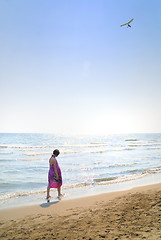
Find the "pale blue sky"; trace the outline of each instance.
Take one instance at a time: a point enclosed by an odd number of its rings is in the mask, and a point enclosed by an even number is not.
[[[155,0],[69,0],[0,0],[0,103],[1,107],[0,132],[36,132],[70,134],[80,133],[84,134],[152,132],[161,132],[161,0]],[[119,26],[134,17],[131,28]]]

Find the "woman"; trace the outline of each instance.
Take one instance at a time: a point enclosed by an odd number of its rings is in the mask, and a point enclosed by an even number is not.
[[[53,152],[53,153],[50,159],[49,160],[50,167],[49,170],[48,175],[48,179],[47,196],[48,203],[50,199],[50,188],[57,188],[58,194],[58,199],[60,200],[63,195],[61,193],[62,179],[61,170],[58,163],[56,158],[60,153],[58,149],[55,149]]]

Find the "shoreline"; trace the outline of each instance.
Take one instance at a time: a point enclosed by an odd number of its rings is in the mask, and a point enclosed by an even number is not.
[[[40,237],[44,236],[44,239],[103,239],[146,239],[155,240],[160,238],[161,232],[160,226],[161,222],[160,212],[161,208],[161,183],[134,188],[129,190],[101,194],[93,196],[84,197],[75,199],[65,200],[58,202],[53,201],[39,205],[0,210],[0,216],[2,240],[17,239],[21,238],[22,239],[41,239]]]
[[[156,184],[160,183],[161,176],[161,172],[157,173],[156,173],[140,176],[140,178],[116,183],[110,183],[104,182],[94,185],[89,185],[81,187],[73,188],[68,189],[62,188],[62,191],[65,195],[65,199],[64,197],[63,201],[66,200],[74,199],[102,194],[110,193],[115,192],[129,190],[136,187],[142,187],[147,185]],[[0,211],[1,210],[10,209],[20,207],[30,206],[43,204],[46,200],[46,191],[44,188],[41,193],[25,195],[27,194],[25,194],[19,197],[15,197],[5,200],[1,201]],[[52,201],[54,200],[54,195],[55,197],[55,202],[56,200],[57,191],[55,189],[51,189]]]
[[[37,210],[39,213],[43,213],[47,214],[49,208],[53,207],[54,211],[56,211],[58,214],[63,215],[65,211],[69,209],[67,208],[78,208],[76,207],[84,208],[89,207],[96,204],[95,203],[95,202],[106,201],[104,200],[110,201],[118,197],[124,196],[124,195],[128,194],[137,193],[141,193],[149,190],[153,190],[158,189],[156,190],[161,190],[161,183],[157,183],[159,184],[154,184],[143,186],[135,187],[131,189],[122,191],[111,192],[107,193],[103,193],[90,196],[86,196],[77,198],[69,199],[63,199],[60,201],[56,199],[51,199],[50,203],[45,202],[41,204],[34,204],[32,205],[15,207],[7,209],[0,209],[0,221],[13,219],[17,219],[20,217],[25,217],[28,215],[37,213]],[[16,213],[19,212],[18,214]]]

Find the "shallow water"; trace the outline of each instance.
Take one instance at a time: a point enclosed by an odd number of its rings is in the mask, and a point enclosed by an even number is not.
[[[41,198],[45,194],[47,183],[48,161],[54,149],[58,148],[61,153],[57,159],[61,168],[63,176],[63,188],[66,193],[71,192],[76,192],[68,195],[82,196],[85,189],[88,192],[96,192],[97,187],[100,192],[105,189],[108,191],[108,186],[137,180],[150,175],[160,174],[161,170],[161,134],[141,134],[94,136],[59,136],[47,134],[0,134],[0,166],[1,170],[0,179],[0,201],[2,209],[8,202],[14,202],[20,199],[28,199],[30,195],[35,199]],[[155,182],[159,181],[157,176]]]

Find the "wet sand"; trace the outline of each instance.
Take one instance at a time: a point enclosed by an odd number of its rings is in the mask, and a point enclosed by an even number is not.
[[[55,201],[51,199],[51,203],[43,203],[39,205],[0,210],[0,240],[24,239],[22,240],[29,239],[36,240],[45,239],[49,240],[54,239],[67,239],[71,240],[75,239],[79,240],[83,239],[90,240],[106,239],[111,240],[145,239],[153,240],[157,240],[161,239],[161,183],[137,188],[126,191],[102,194],[83,198],[69,200]]]

